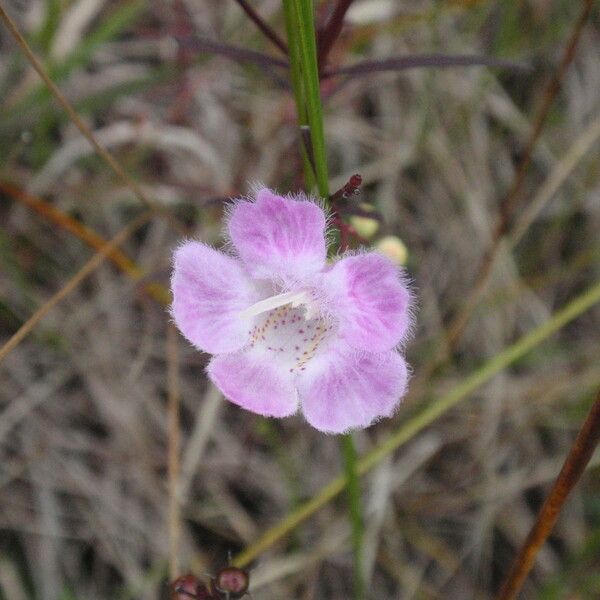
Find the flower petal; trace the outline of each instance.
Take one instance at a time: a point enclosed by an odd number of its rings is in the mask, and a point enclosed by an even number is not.
[[[401,355],[395,351],[380,353],[338,352],[327,355],[326,359],[311,362],[309,367],[298,379],[298,389],[304,414],[308,422],[317,429],[329,433],[342,433],[355,428],[365,428],[378,418],[391,416],[406,391],[408,375],[406,363]]]
[[[338,317],[341,331],[347,342],[355,348],[372,352],[388,351],[407,338],[411,324],[410,306],[411,296],[401,272],[388,258],[373,252],[366,254],[346,257],[335,264],[331,270],[324,275],[323,284],[330,303],[330,311]]]
[[[198,348],[209,353],[231,352],[239,349],[248,341],[251,319],[240,317],[240,313],[258,299],[253,283],[238,260],[201,243],[195,242],[187,242],[174,253],[174,270],[172,275],[171,286],[173,294],[172,314],[177,325],[183,335]]]
[[[238,253],[254,277],[261,278],[277,277],[289,281],[297,281],[308,275],[315,273],[324,266],[326,258],[326,244],[325,237],[326,219],[323,210],[314,202],[307,200],[296,200],[279,196],[265,188],[258,192],[255,202],[241,201],[233,208],[228,223],[230,238]]]
[[[245,409],[265,416],[276,417],[284,417],[292,415],[296,412],[298,405],[297,395],[292,376],[282,369],[278,369],[276,364],[265,355],[261,353],[250,351],[243,351],[230,354],[224,354],[214,357],[210,362],[207,369],[208,375],[213,382],[221,391],[227,399]]]

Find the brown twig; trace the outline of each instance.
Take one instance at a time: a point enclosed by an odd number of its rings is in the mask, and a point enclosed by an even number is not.
[[[0,190],[33,210],[52,223],[73,234],[92,248],[98,251],[102,249],[107,242],[105,238],[89,227],[63,212],[48,202],[27,192],[8,182],[0,182]],[[113,264],[135,281],[141,281],[145,276],[144,271],[121,250],[116,247],[107,257]],[[143,290],[162,305],[168,305],[171,300],[169,291],[156,281],[143,283]]]
[[[236,1],[248,16],[269,40],[286,56],[288,56],[288,48],[286,43],[281,38],[262,18],[246,0],[236,0]]]
[[[588,415],[572,446],[554,485],[542,507],[535,523],[514,562],[498,595],[496,600],[512,600],[516,597],[533,565],[540,549],[550,534],[557,520],[561,510],[568,496],[582,475],[600,439],[600,390]]]
[[[180,427],[179,423],[180,415],[179,364],[177,345],[177,330],[172,322],[167,323],[167,340],[166,345],[167,367],[168,417],[168,475],[169,509],[168,523],[169,537],[169,572],[171,581],[179,576],[179,551],[181,535],[181,519],[179,485],[180,459],[179,455],[180,449]]]
[[[156,212],[151,209],[141,214],[127,225],[115,236],[98,252],[55,294],[34,313],[0,349],[0,363],[15,348],[50,311],[54,307],[67,296],[87,277],[108,258],[113,251],[137,230],[155,216]]]
[[[111,153],[98,142],[90,128],[82,120],[67,99],[52,80],[41,63],[35,55],[24,37],[19,30],[17,25],[0,4],[0,17],[31,64],[56,100],[62,107],[75,125],[104,161],[144,205],[163,217],[180,233],[185,233],[185,229],[169,212],[158,206],[148,198],[141,188],[121,166]]]
[[[581,13],[574,26],[558,68],[544,90],[542,103],[535,119],[534,124],[512,184],[500,203],[499,218],[492,235],[492,241],[480,264],[475,277],[475,282],[461,308],[447,328],[446,345],[441,345],[441,351],[433,361],[433,371],[455,350],[476,305],[484,291],[491,273],[494,262],[504,236],[507,231],[532,158],[535,147],[538,141],[565,74],[572,61],[585,24],[592,8],[593,0],[585,0]]]
[[[341,32],[345,15],[354,0],[339,0],[329,20],[322,31],[318,41],[317,56],[320,71],[325,65],[330,51]]]

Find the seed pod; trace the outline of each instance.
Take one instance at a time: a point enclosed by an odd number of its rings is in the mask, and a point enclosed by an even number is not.
[[[248,592],[249,584],[249,572],[236,567],[230,566],[219,570],[215,578],[212,583],[214,590],[220,594],[225,594],[226,598],[236,599],[241,598]]]

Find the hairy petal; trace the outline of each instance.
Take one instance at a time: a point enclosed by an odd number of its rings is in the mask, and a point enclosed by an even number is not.
[[[376,252],[366,254],[346,257],[339,261],[323,276],[323,286],[329,302],[331,312],[338,317],[341,331],[349,344],[355,348],[372,352],[378,352],[392,349],[407,338],[411,326],[410,304],[411,296],[400,269],[385,257]]]
[[[318,360],[312,361],[307,369],[298,380],[297,384],[303,412],[308,422],[317,429],[329,433],[342,433],[352,429],[367,427],[379,418],[391,416],[406,391],[408,376],[407,366],[402,356],[394,350],[381,353],[367,353],[342,351],[336,350]]]
[[[326,243],[325,239],[326,219],[323,211],[316,203],[306,200],[295,200],[279,196],[265,188],[258,192],[255,202],[242,201],[235,205],[230,215],[228,225],[230,238],[240,257],[255,278],[279,278],[289,281],[296,281],[317,272],[324,266],[326,258]]]
[[[182,334],[193,344],[201,350],[211,353],[231,352],[239,349],[247,343],[252,320],[240,316],[241,312],[256,301],[258,297],[253,283],[238,260],[199,242],[186,242],[174,253],[174,268],[171,281],[173,300],[171,311],[175,321]]]
[[[221,391],[227,399],[245,409],[261,415],[272,417],[284,417],[292,415],[296,412],[298,405],[297,395],[292,376],[284,370],[280,368],[265,354],[249,350],[213,357],[207,368],[208,375],[213,382]]]

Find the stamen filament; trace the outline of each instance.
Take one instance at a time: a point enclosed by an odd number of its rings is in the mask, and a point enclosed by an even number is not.
[[[299,292],[287,292],[270,297],[260,301],[240,312],[240,318],[250,318],[260,314],[291,303],[294,308],[306,302],[308,296],[304,290]]]

